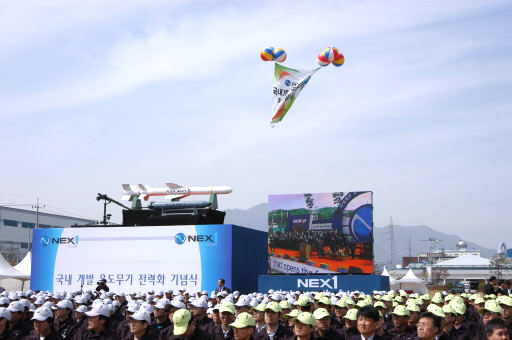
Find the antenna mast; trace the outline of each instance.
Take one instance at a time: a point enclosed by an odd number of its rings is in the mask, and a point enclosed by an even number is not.
[[[389,237],[390,235],[390,265],[392,269],[395,257],[395,247],[394,232],[394,228],[392,216],[390,218]]]

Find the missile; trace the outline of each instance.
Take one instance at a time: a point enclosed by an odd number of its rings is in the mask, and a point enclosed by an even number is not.
[[[163,196],[164,199],[176,200],[193,195],[227,194],[231,193],[232,189],[227,186],[201,187],[189,187],[171,183],[166,183],[166,188],[151,187],[147,185],[137,184],[139,185],[129,184],[122,184],[123,191],[121,200],[131,201],[135,197],[146,200],[153,196]]]
[[[179,201],[177,202],[169,202],[171,203],[163,202],[151,202],[148,206],[148,208],[153,210],[158,209],[193,209],[198,208],[196,209],[210,207],[211,203],[207,201]]]

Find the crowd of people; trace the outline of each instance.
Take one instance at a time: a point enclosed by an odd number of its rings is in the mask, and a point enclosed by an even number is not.
[[[496,295],[437,293],[433,295],[391,291],[374,291],[371,295],[360,292],[323,292],[273,291],[242,294],[236,291],[231,292],[220,279],[216,290],[210,293],[206,291],[190,292],[182,290],[153,291],[137,293],[110,292],[106,285],[99,286],[99,291],[59,293],[29,291],[23,292],[1,292],[0,297],[0,339],[54,340],[59,339],[87,340],[92,339],[124,339],[150,340],[154,339],[223,340],[356,340],[408,339],[437,340],[455,339],[459,340],[508,339],[512,328],[512,298],[503,292]]]
[[[330,257],[334,258],[338,256],[348,256],[354,258],[356,255],[357,244],[351,237],[347,236],[340,230],[316,231],[310,231],[296,232],[288,232],[272,234],[269,237],[269,245],[272,251],[276,248],[294,250],[298,250],[301,243],[307,244],[311,245],[312,251],[316,253],[321,258]],[[324,247],[328,247],[329,251],[327,254]]]

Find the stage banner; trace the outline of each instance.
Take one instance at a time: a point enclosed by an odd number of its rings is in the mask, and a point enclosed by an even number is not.
[[[322,275],[262,275],[258,276],[258,291],[265,292],[271,289],[275,290],[294,291],[324,291],[337,292],[341,290],[346,291],[358,291],[370,294],[374,291],[389,291],[389,277],[377,275]]]
[[[65,228],[34,229],[32,264],[31,289],[46,291],[68,291],[95,289],[99,280],[106,279],[110,290],[116,292],[132,292],[183,288],[191,292],[203,290],[214,291],[218,278],[225,278],[227,287],[231,287],[232,259],[232,225],[200,225],[196,226],[118,227]],[[246,228],[237,227],[243,235]]]
[[[282,273],[293,274],[343,273],[364,274],[373,274],[373,193],[369,191],[353,192],[314,193],[273,195],[269,195],[268,231],[269,273],[274,274]]]

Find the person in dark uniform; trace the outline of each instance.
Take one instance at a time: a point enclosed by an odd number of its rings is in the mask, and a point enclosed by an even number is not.
[[[105,305],[97,305],[90,311],[85,313],[88,317],[88,322],[87,329],[80,328],[75,334],[74,340],[117,340],[120,338],[111,330],[110,313],[110,309]]]
[[[220,325],[215,328],[213,334],[212,339],[219,340],[232,340],[234,337],[234,331],[230,325],[235,319],[235,315],[236,311],[234,305],[231,303],[225,303],[221,305],[219,310],[220,314],[220,318],[221,322]]]
[[[383,315],[384,323],[383,328],[386,330],[393,328],[393,320],[391,312],[393,311],[393,299],[394,298],[389,295],[384,295],[382,298],[382,302],[385,306],[385,309],[382,309],[381,312]]]
[[[414,330],[408,325],[408,321],[410,316],[410,311],[406,307],[402,305],[397,305],[392,313],[393,323],[394,327],[388,330],[394,339],[401,339],[399,340],[405,339],[414,338],[416,335]]]
[[[11,318],[11,314],[9,310],[8,309],[4,307],[0,307],[0,340],[14,340],[15,336],[10,332],[9,327],[9,323]]]
[[[342,330],[341,335],[343,338],[348,339],[354,335],[358,335],[360,334],[357,327],[357,314],[358,310],[356,309],[349,309],[346,314],[343,318],[345,319],[345,326]]]
[[[194,325],[191,313],[185,309],[178,309],[173,315],[173,322],[174,326],[173,331],[173,335],[167,338],[169,340],[183,339],[194,340],[210,340],[213,338]]]
[[[81,329],[82,328],[87,328],[87,317],[85,313],[86,312],[88,311],[87,307],[84,305],[79,305],[74,311],[73,317]]]
[[[311,313],[307,312],[302,312],[295,318],[295,322],[293,332],[296,335],[289,338],[291,340],[310,340],[315,339],[313,335],[316,324],[315,319]]]
[[[466,305],[463,303],[459,304],[453,304],[452,306],[455,312],[455,320],[453,326],[453,331],[448,334],[459,340],[464,340],[462,339],[468,338],[469,340],[471,334],[473,334],[472,328],[470,330],[471,324],[466,321],[466,313],[467,315]]]
[[[213,320],[206,315],[206,311],[208,307],[208,303],[203,299],[199,299],[191,302],[190,310],[193,316],[193,321],[195,326],[199,328],[203,331],[208,334],[213,335],[215,330],[215,326]]]
[[[334,306],[334,310],[335,316],[332,320],[331,322],[331,326],[337,333],[341,334],[342,331],[345,326],[345,319],[343,318],[346,314],[348,310],[348,305],[343,299],[339,299]]]
[[[339,334],[335,330],[331,328],[331,316],[327,309],[323,308],[319,308],[314,311],[313,316],[316,321],[316,329],[313,334],[313,338],[321,340],[336,340],[339,338]]]
[[[498,297],[497,301],[502,308],[503,310],[503,319],[507,325],[510,334],[508,335],[512,335],[512,297],[507,295],[508,296],[504,296]]]
[[[54,324],[54,329],[63,339],[68,340],[73,338],[76,331],[80,325],[72,318],[73,308],[73,303],[68,300],[63,300],[58,302],[56,306],[56,316]]]
[[[125,319],[126,315],[126,311],[128,303],[126,298],[125,293],[120,293],[116,294],[116,296],[117,301],[119,301],[120,305],[118,310],[117,312],[122,315],[122,318],[120,320],[120,321]]]
[[[53,325],[53,313],[51,309],[47,307],[41,307],[36,310],[32,319],[34,323],[34,330],[30,334],[30,335],[25,337],[24,340],[38,340],[42,339],[47,340],[62,340],[61,336],[54,330]]]
[[[154,314],[155,318],[154,323],[149,326],[148,331],[151,334],[155,337],[158,337],[161,332],[166,330],[171,324],[171,321],[169,317],[171,305],[166,303],[165,299],[160,299],[154,308]]]
[[[143,310],[139,310],[139,311],[135,313],[128,317],[129,322],[130,326],[130,334],[121,340],[135,340],[133,339],[142,340],[155,340],[156,338],[155,336],[149,333],[149,325],[151,321],[151,317],[149,313]]]
[[[255,328],[256,322],[253,317],[253,316],[248,313],[244,312],[238,315],[235,322],[229,325],[234,329],[234,340],[254,340],[253,335]]]
[[[124,320],[119,323],[116,328],[116,335],[121,339],[126,337],[129,333],[129,317],[133,314],[138,311],[138,306],[135,304],[131,305],[129,305],[125,312],[126,316]]]
[[[30,323],[22,319],[24,310],[24,306],[22,306],[18,301],[14,301],[9,304],[8,309],[11,312],[10,330],[14,335],[16,339],[20,339],[25,336],[26,336],[32,331],[33,327]]]
[[[266,327],[253,337],[257,340],[279,340],[286,339],[293,336],[293,332],[291,328],[284,325],[279,322],[281,317],[282,308],[280,306],[277,302],[273,301],[268,303],[265,307],[265,319]]]
[[[445,315],[444,320],[444,322],[442,326],[443,330],[444,333],[452,338],[457,339],[458,339],[455,335],[456,330],[454,326],[454,323],[456,319],[456,314],[455,309],[454,309],[452,304],[447,304],[442,307],[442,309]],[[465,338],[461,339],[462,340]],[[464,339],[467,340],[469,339]]]

